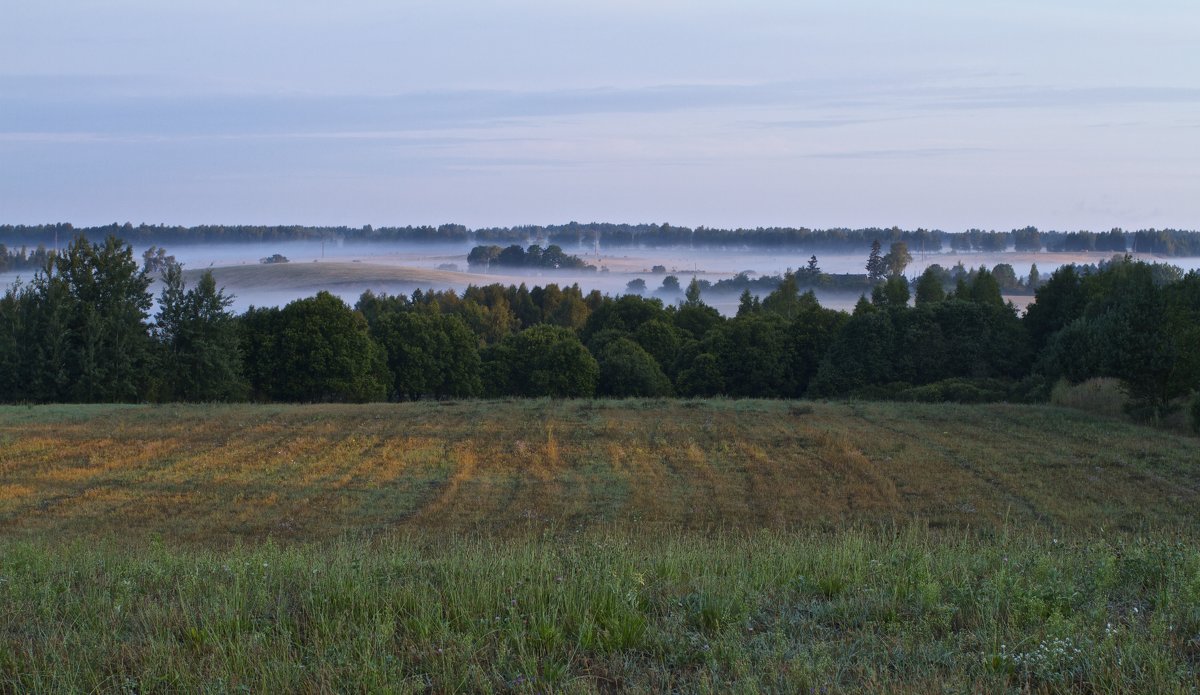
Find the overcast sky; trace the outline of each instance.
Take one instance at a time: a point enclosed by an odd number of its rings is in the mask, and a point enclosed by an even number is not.
[[[0,14],[0,223],[265,223],[405,225],[454,221],[472,226],[601,221],[720,226],[865,226],[1087,229],[1200,226],[1200,4],[1192,0],[979,0],[841,1],[569,0],[478,1],[6,0]]]

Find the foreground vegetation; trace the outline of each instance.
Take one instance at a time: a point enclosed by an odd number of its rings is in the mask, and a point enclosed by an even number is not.
[[[1,542],[0,691],[236,692],[489,691],[542,692],[691,691],[748,692],[1195,692],[1200,686],[1200,553],[1195,544],[1164,533],[1114,542],[1097,537],[1078,542],[1034,534],[959,535],[911,529],[808,535],[772,533],[635,537],[599,534],[428,542],[420,537],[376,542],[345,541],[322,545],[237,547],[217,552],[153,545],[139,550],[76,544],[64,549],[47,542]]]

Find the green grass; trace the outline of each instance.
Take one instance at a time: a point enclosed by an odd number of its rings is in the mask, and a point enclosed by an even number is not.
[[[431,543],[420,537],[307,545],[237,547],[220,551],[149,546],[132,553],[123,547],[19,541],[1,543],[0,689],[8,691],[245,692],[487,692],[707,691],[720,692],[1195,692],[1200,683],[1200,551],[1192,541],[1168,536],[1070,541],[1026,533],[981,536],[910,529],[895,532],[854,530],[833,534],[775,533],[638,537],[594,533]]]

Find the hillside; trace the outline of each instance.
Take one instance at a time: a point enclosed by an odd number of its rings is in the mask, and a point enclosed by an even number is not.
[[[1005,524],[1075,530],[1173,528],[1194,531],[1200,523],[1200,440],[1050,407],[914,405],[764,401],[531,401],[360,405],[62,406],[0,408],[0,534],[15,536],[162,538],[208,544],[240,539],[323,539],[396,530],[514,532],[551,526],[560,531],[590,528],[752,529],[915,521],[936,526],[987,528]]]
[[[333,288],[341,285],[408,284],[423,286],[454,286],[480,282],[479,277],[466,273],[384,264],[338,261],[326,261],[318,263],[249,264],[225,266],[187,271],[186,276],[189,282],[194,282],[204,270],[211,270],[218,285],[234,290],[294,290],[318,287]]]

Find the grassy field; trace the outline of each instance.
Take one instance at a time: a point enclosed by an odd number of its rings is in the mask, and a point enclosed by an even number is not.
[[[663,535],[644,539],[588,533],[573,538],[465,539],[436,544],[421,538],[308,546],[270,544],[217,551],[150,546],[139,553],[81,543],[47,553],[45,544],[5,543],[0,584],[0,689],[15,692],[620,692],[1075,692],[1184,693],[1200,688],[1200,550],[1177,539],[1072,542],[1027,536],[959,537],[913,530],[894,535],[871,532],[800,535],[769,532],[709,539]]]
[[[0,408],[0,692],[1200,692],[1200,440],[1056,407],[716,401],[514,401],[352,406],[65,406]]]

